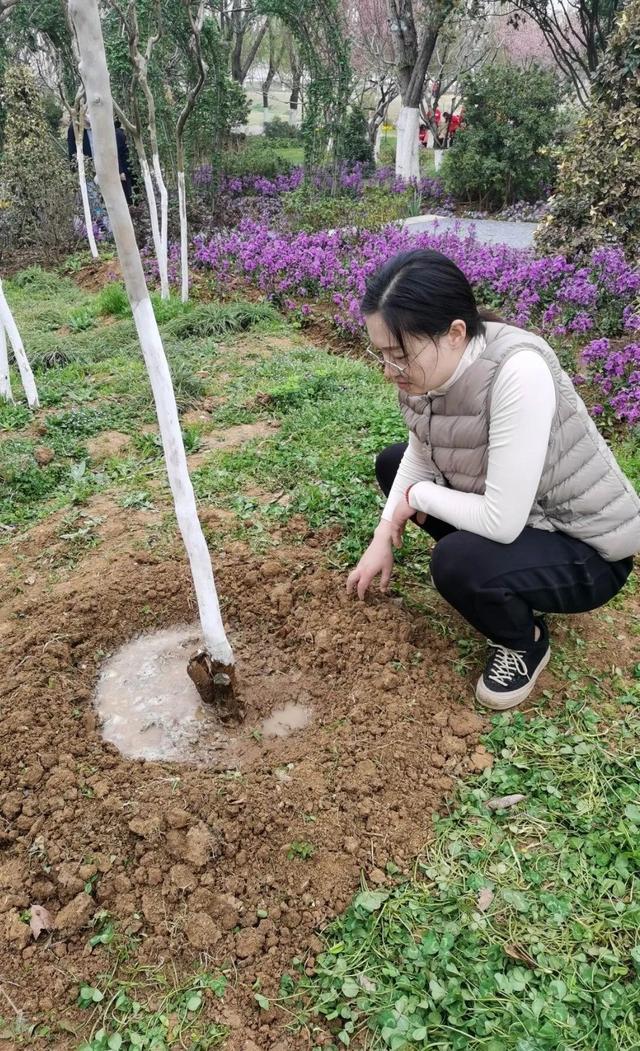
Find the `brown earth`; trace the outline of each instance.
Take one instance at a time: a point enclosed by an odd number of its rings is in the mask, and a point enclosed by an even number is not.
[[[192,589],[179,546],[160,532],[160,512],[124,510],[102,495],[86,508],[101,543],[65,564],[60,515],[55,515],[0,550],[0,921],[0,981],[27,1020],[49,1019],[55,1042],[30,1038],[29,1047],[77,1048],[86,1014],[75,1008],[79,985],[93,982],[113,964],[104,947],[88,947],[95,910],[108,910],[122,938],[138,938],[137,962],[175,966],[178,974],[193,973],[201,961],[210,969],[228,966],[233,982],[216,1016],[230,1025],[229,1051],[310,1047],[310,1038],[285,1033],[286,1019],[274,1011],[258,1012],[251,987],[257,978],[268,997],[295,956],[308,956],[308,969],[320,947],[316,931],[346,906],[364,874],[371,885],[386,883],[385,866],[391,859],[405,871],[431,834],[432,815],[444,807],[460,774],[484,769],[492,760],[477,741],[485,723],[473,710],[469,679],[454,669],[457,648],[424,617],[409,613],[399,600],[374,596],[363,605],[345,597],[343,576],[327,570],[324,547],[332,535],[308,536],[303,521],[294,519],[265,558],[236,540],[215,558],[224,611],[248,707],[241,760],[230,769],[125,760],[102,740],[91,703],[97,672],[106,655],[140,632],[195,620]],[[259,741],[252,732],[294,682],[297,699],[314,712],[311,725],[286,737]],[[592,666],[603,666],[633,642],[621,611],[609,610],[605,619],[580,618],[580,635],[595,638]],[[45,907],[55,926],[34,942],[23,913],[33,905]],[[293,841],[313,844],[311,860],[288,856]],[[573,630],[568,618],[559,634]]]
[[[47,1016],[75,1027],[83,1016],[73,1009],[79,987],[109,967],[104,948],[87,949],[95,909],[107,909],[122,934],[140,937],[139,961],[173,960],[180,971],[193,970],[203,953],[210,968],[231,963],[240,979],[227,997],[234,1035],[228,1046],[242,1048],[250,1035],[259,1048],[307,1046],[282,1033],[283,1021],[257,1011],[250,986],[258,975],[267,996],[294,955],[318,948],[313,932],[347,905],[364,869],[373,883],[383,882],[386,862],[408,863],[429,837],[432,817],[452,790],[455,776],[491,761],[476,743],[483,724],[467,703],[468,684],[445,667],[446,640],[429,638],[429,669],[420,660],[427,625],[393,601],[374,599],[364,606],[346,599],[343,577],[324,569],[323,537],[280,544],[265,559],[236,542],[216,558],[225,615],[247,693],[246,746],[239,770],[127,761],[102,741],[91,701],[98,668],[107,653],[142,631],[195,619],[191,585],[179,549],[158,553],[147,545],[148,531],[159,515],[116,508],[105,496],[87,509],[102,542],[67,568],[60,560],[60,516],[56,514],[2,550],[0,624],[0,912],[0,976],[10,983],[12,1000],[30,1021]],[[279,681],[295,682],[297,697],[314,711],[312,725],[285,738],[255,741],[250,731],[278,705]],[[54,916],[55,928],[35,941],[20,914],[36,903]],[[294,840],[313,844],[312,860],[287,857]],[[79,1038],[66,1033],[55,1047],[74,1049]]]

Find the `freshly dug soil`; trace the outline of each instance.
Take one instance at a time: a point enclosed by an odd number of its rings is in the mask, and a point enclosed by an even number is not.
[[[247,704],[244,745],[231,768],[128,760],[103,741],[91,701],[99,669],[107,654],[142,632],[195,621],[190,579],[179,548],[148,549],[145,539],[151,516],[111,507],[103,527],[103,543],[71,567],[38,576],[43,552],[55,551],[55,516],[0,553],[0,750],[0,973],[15,1004],[31,1020],[50,1018],[57,1043],[31,1038],[30,1047],[76,1048],[80,1037],[56,1028],[62,1019],[80,1035],[83,1013],[74,1008],[78,987],[110,968],[105,948],[88,949],[93,911],[107,909],[121,934],[139,937],[138,961],[174,964],[179,974],[195,970],[201,958],[210,969],[228,964],[236,974],[219,1016],[232,1027],[230,1050],[309,1047],[307,1038],[288,1035],[276,1012],[258,1012],[250,985],[258,978],[267,997],[294,956],[319,951],[315,931],[348,905],[364,870],[373,885],[385,883],[385,863],[407,864],[430,837],[433,813],[442,808],[459,775],[485,768],[492,760],[477,742],[484,722],[473,710],[471,682],[454,670],[452,644],[395,600],[373,596],[365,605],[345,596],[343,576],[326,570],[321,537],[295,543],[290,536],[263,558],[236,541],[216,558],[217,578]],[[254,730],[292,696],[312,712],[311,724],[283,736],[263,736]],[[55,919],[55,929],[34,941],[20,914],[34,903],[46,907]],[[293,842],[312,844],[313,857],[288,856]]]

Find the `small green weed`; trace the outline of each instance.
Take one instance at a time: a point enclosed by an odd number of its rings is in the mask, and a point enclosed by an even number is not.
[[[82,332],[95,326],[95,316],[88,307],[83,307],[75,310],[70,314],[68,323],[69,329],[73,332]]]
[[[290,860],[298,859],[305,860],[310,859],[315,853],[315,847],[310,842],[304,841],[294,841],[288,846],[287,857]]]
[[[100,316],[111,316],[121,318],[128,318],[131,314],[130,305],[124,285],[116,281],[112,281],[104,286],[97,297],[95,304],[96,313]]]
[[[220,1045],[228,1035],[228,1028],[209,1019],[216,1001],[224,996],[227,981],[224,975],[202,972],[183,984],[171,987],[161,970],[138,968],[129,980],[118,980],[106,975],[93,986],[85,985],[80,988],[78,1006],[92,1012],[93,1022],[91,1037],[79,1046],[78,1051],[162,1051],[175,1047],[188,1048],[192,1051],[206,1051]]]
[[[372,1048],[404,1049],[425,1047],[464,1051],[472,1047],[493,1051],[635,1051],[640,1023],[640,904],[640,810],[638,788],[640,773],[640,729],[637,708],[627,709],[614,731],[581,703],[571,701],[557,719],[526,719],[520,715],[498,717],[486,742],[497,757],[493,768],[474,783],[462,787],[454,813],[436,821],[434,842],[418,862],[414,880],[391,889],[371,890],[365,888],[325,935],[326,950],[317,957],[315,975],[283,980],[282,991],[288,1010],[296,1009],[307,1026],[315,1019],[324,1035],[323,1051],[349,1045],[359,1036]],[[516,806],[491,810],[487,801],[516,794],[524,799]]]

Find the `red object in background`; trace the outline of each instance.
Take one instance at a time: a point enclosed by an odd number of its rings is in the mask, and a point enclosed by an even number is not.
[[[461,116],[457,114],[453,114],[450,119],[449,124],[449,136],[451,139],[459,128],[461,123]]]
[[[434,118],[436,125],[439,125],[441,121],[441,112],[439,108],[437,108],[434,114]]]
[[[422,145],[426,145],[428,140],[428,130],[426,124],[421,124],[419,130],[419,140]]]

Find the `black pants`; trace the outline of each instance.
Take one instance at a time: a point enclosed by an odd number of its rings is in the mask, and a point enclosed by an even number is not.
[[[490,640],[512,649],[529,649],[534,637],[534,610],[544,613],[580,613],[600,607],[617,594],[627,580],[633,565],[632,557],[608,563],[590,546],[565,534],[526,527],[512,544],[502,544],[454,527],[428,515],[421,528],[437,541],[432,556],[431,568],[434,584],[443,597],[475,628]],[[385,496],[389,493],[407,444],[400,443],[389,447],[377,456],[376,476]]]

